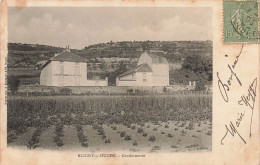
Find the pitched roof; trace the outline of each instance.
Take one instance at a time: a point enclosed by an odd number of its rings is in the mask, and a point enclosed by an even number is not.
[[[45,63],[42,67],[42,69],[52,61],[61,61],[76,62],[87,62],[87,60],[82,58],[82,57],[79,56],[67,51],[65,51],[53,57]]]
[[[157,63],[168,64],[168,62],[166,58],[159,56],[148,53],[148,54],[152,59],[152,63]]]
[[[130,69],[130,70],[127,71],[118,76],[119,77],[125,76],[126,75],[131,74],[135,72],[152,72],[152,70],[147,63],[143,63],[145,64],[142,64]]]
[[[145,54],[151,57],[152,61],[152,63],[157,64],[161,64],[159,63],[164,64],[169,64],[166,58],[152,54],[149,52],[146,51],[140,55]]]
[[[67,51],[65,51],[57,55],[50,59],[52,61],[62,61],[77,62],[86,62],[86,60],[79,56]]]

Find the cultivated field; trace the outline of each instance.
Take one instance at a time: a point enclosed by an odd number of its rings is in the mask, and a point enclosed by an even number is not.
[[[211,150],[212,132],[212,100],[211,96],[203,95],[188,95],[182,96],[162,95],[156,96],[78,96],[26,97],[10,97],[7,99],[8,137],[8,147],[14,147],[32,149],[76,150],[83,150],[93,152],[107,150],[119,150],[149,152],[171,152],[186,151]]]

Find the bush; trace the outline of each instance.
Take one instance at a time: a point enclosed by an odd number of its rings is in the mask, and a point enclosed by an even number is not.
[[[126,133],[125,131],[123,132],[121,132],[120,135],[121,137],[125,137]]]
[[[70,88],[66,87],[67,88],[60,88],[59,90],[59,94],[64,95],[70,95],[72,90]]]
[[[195,90],[198,91],[205,91],[206,90],[205,83],[203,81],[199,81],[196,83]]]
[[[114,130],[117,130],[117,127],[116,126],[112,126],[110,127]]]
[[[168,135],[167,136],[171,138],[173,137],[172,134],[168,133]]]
[[[143,131],[143,129],[139,128],[138,127],[137,133],[142,133]]]
[[[20,84],[20,80],[15,76],[12,76],[8,77],[7,83],[8,87],[8,88],[11,92],[11,94],[12,94],[16,93],[18,89]]]
[[[159,146],[154,146],[151,150],[151,152],[153,152],[157,150],[160,150],[162,148]]]
[[[154,142],[156,140],[155,136],[151,136],[149,139],[149,141]]]
[[[194,123],[192,122],[190,122],[188,128],[190,130],[194,129]]]
[[[131,136],[127,135],[127,137],[126,135],[124,139],[127,141],[131,140],[132,139]]]
[[[171,145],[171,148],[179,148],[175,145]]]
[[[163,89],[163,93],[169,92],[168,91],[168,90],[164,85]]]
[[[211,136],[212,134],[212,130],[210,130],[205,134]]]
[[[106,143],[111,143],[111,140],[110,139],[106,139],[105,142]]]

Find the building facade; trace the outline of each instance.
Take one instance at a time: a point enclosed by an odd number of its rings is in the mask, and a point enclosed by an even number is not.
[[[107,79],[105,80],[88,80],[87,77],[87,61],[84,59],[72,53],[68,50],[65,51],[55,56],[49,60],[43,65],[42,70],[40,76],[40,85],[47,86],[107,86]]]
[[[169,86],[169,64],[166,58],[158,56],[145,52],[143,53],[142,53],[138,61],[138,63],[136,67],[129,70],[122,74],[117,77],[117,86]]]

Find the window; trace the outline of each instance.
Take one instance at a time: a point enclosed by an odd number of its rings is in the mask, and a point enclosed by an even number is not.
[[[75,66],[75,73],[76,75],[80,74],[80,67],[76,65]]]
[[[60,61],[60,74],[64,74],[64,62]]]
[[[148,80],[146,78],[146,73],[143,73],[143,81],[144,81]]]

